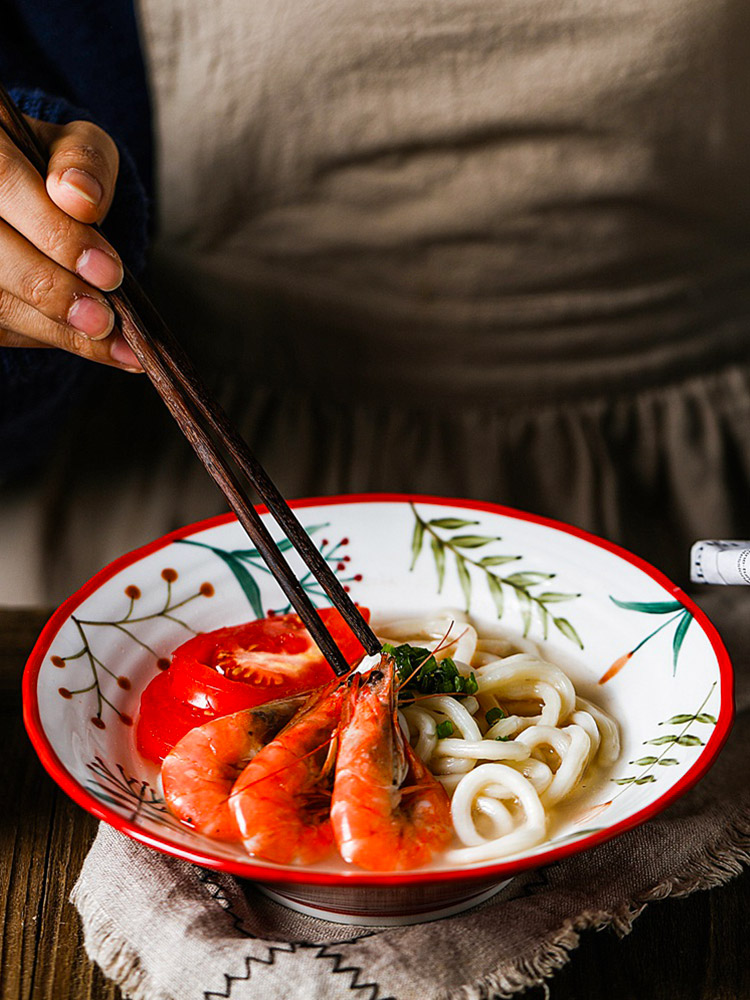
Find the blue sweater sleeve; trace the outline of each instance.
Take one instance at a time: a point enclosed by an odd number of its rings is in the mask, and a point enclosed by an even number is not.
[[[39,464],[53,445],[57,431],[77,394],[83,391],[88,380],[95,377],[96,366],[73,355],[57,350],[0,348],[0,482],[6,482]],[[147,197],[132,158],[120,142],[120,169],[113,203],[103,228],[106,236],[132,270],[139,272],[143,266],[147,241]],[[22,111],[39,119],[59,123],[82,119],[93,120],[91,115],[61,98],[52,97],[39,90],[15,88],[10,92]]]

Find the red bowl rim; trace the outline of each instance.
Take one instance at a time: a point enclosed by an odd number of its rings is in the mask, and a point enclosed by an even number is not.
[[[132,838],[167,855],[249,879],[271,883],[298,883],[312,885],[393,886],[423,883],[488,881],[505,879],[520,872],[547,865],[599,845],[653,818],[696,784],[711,767],[728,736],[734,719],[733,674],[729,655],[713,624],[690,597],[651,564],[613,543],[577,527],[559,521],[490,502],[416,494],[362,493],[298,499],[288,502],[292,508],[365,503],[412,503],[440,505],[490,512],[545,526],[577,537],[617,555],[650,576],[688,609],[706,634],[719,664],[721,705],[717,723],[700,756],[676,784],[639,811],[613,825],[547,851],[541,855],[484,865],[480,868],[377,873],[353,870],[338,873],[269,866],[253,861],[244,862],[216,857],[208,852],[192,850],[144,830],[124,818],[96,798],[72,776],[58,758],[42,726],[37,699],[37,679],[45,657],[62,624],[79,605],[109,579],[128,566],[186,536],[237,520],[231,512],[198,521],[169,533],[114,560],[97,573],[57,608],[43,629],[27,661],[22,684],[24,724],[44,768],[68,796],[94,816]],[[258,505],[258,513],[267,513],[267,507]]]

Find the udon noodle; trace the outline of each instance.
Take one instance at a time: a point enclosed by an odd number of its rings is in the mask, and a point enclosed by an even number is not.
[[[399,710],[399,723],[415,750],[450,795],[453,823],[458,845],[443,856],[445,862],[461,865],[501,858],[535,846],[547,838],[550,810],[575,794],[592,765],[609,766],[619,757],[618,725],[601,708],[578,695],[571,680],[561,668],[541,658],[533,642],[480,632],[466,615],[445,612],[426,622],[424,618],[382,622],[377,629],[380,639],[394,644],[407,643],[435,650],[436,660],[450,655],[461,674],[474,673],[478,687],[475,694],[466,696],[442,695],[416,698]],[[448,642],[440,643],[450,629]],[[440,739],[447,728],[451,735]]]

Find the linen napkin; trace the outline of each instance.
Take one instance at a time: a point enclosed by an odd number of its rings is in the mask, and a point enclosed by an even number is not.
[[[87,953],[133,1000],[214,1000],[345,1000],[476,1000],[490,996],[506,997],[542,982],[566,962],[582,930],[610,925],[623,934],[649,901],[714,886],[732,877],[750,858],[750,784],[746,770],[750,748],[750,622],[742,621],[746,602],[733,600],[731,592],[718,590],[700,601],[729,646],[737,673],[737,721],[728,742],[710,773],[691,791],[656,819],[598,848],[513,879],[501,893],[471,911],[433,923],[383,929],[342,926],[295,913],[267,899],[253,884],[158,854],[102,825],[71,896],[82,918]]]

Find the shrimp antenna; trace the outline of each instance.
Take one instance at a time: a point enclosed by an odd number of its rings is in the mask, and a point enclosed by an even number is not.
[[[246,788],[250,787],[287,770],[296,763],[316,754],[321,750],[329,746],[338,736],[338,731],[339,727],[337,726],[329,738],[321,744],[311,750],[307,753],[298,757],[278,769],[271,771],[252,781],[246,783],[236,793],[234,789],[230,792],[229,798],[241,793]],[[328,755],[324,764],[329,764]]]
[[[467,626],[457,637],[448,642],[449,635],[455,624],[455,620],[451,620],[447,630],[437,645],[433,650],[429,651],[427,656],[422,659],[409,676],[400,683],[397,689],[399,693],[421,669],[424,664],[437,653],[443,651],[453,645],[457,644],[468,630]]]

